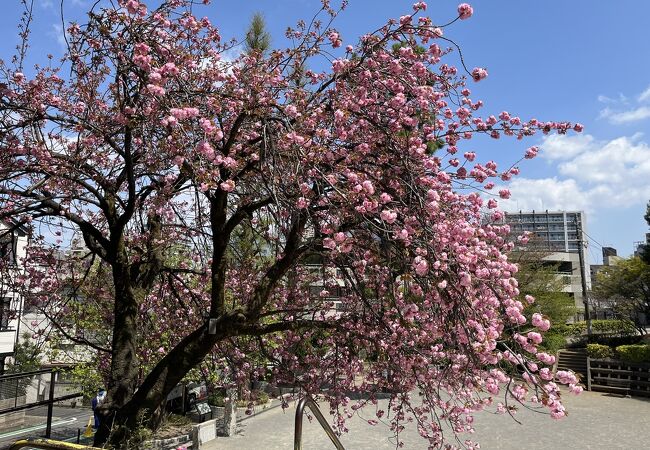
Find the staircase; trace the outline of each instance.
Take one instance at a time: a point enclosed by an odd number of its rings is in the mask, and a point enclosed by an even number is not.
[[[560,350],[558,353],[557,370],[570,370],[580,375],[581,380],[586,384],[587,374],[587,353],[586,349],[568,349],[566,350]]]

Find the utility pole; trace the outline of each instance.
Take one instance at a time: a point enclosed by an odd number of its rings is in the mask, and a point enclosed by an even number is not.
[[[585,318],[587,329],[588,340],[591,341],[592,331],[588,295],[587,293],[586,274],[584,256],[584,252],[585,244],[583,240],[583,233],[581,224],[578,220],[578,216],[576,214],[575,222],[578,238],[578,249],[580,269],[583,302],[585,311]]]

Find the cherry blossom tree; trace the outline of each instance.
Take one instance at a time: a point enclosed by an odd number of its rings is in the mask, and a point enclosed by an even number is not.
[[[250,46],[232,61],[223,57],[239,47],[237,41],[225,41],[209,20],[192,15],[200,10],[191,0],[167,0],[150,11],[141,0],[120,0],[95,7],[85,24],[71,24],[67,30],[68,50],[60,63],[51,60],[29,72],[21,67],[26,44],[13,62],[0,64],[0,217],[31,228],[34,240],[25,264],[27,274],[14,280],[62,332],[70,329],[79,299],[94,305],[92,317],[108,331],[89,338],[71,333],[99,353],[108,392],[95,442],[121,443],[140,422],[154,428],[159,422],[166,394],[208,355],[223,363],[224,372],[237,383],[260,375],[267,367],[256,360],[271,361],[274,379],[299,385],[304,395],[323,395],[337,418],[336,427],[345,432],[345,419],[363,406],[374,409],[370,425],[386,420],[396,437],[412,420],[432,448],[457,440],[472,429],[473,413],[486,408],[513,413],[517,403],[548,410],[555,419],[565,415],[556,379],[580,390],[572,373],[549,371],[555,358],[537,349],[549,320],[538,314],[528,322],[514,276],[518,269],[505,255],[512,247],[494,197],[508,198],[507,189],[490,195],[498,177],[506,180],[519,172],[515,166],[500,171],[494,161],[478,162],[470,141],[476,134],[521,138],[538,133],[581,131],[580,124],[523,120],[507,112],[481,117],[482,101],[473,99],[468,85],[486,78],[488,70],[452,64],[460,50],[442,31],[452,23],[472,17],[472,6],[460,4],[457,17],[446,25],[424,15],[425,2],[414,3],[412,11],[347,45],[333,25],[338,12],[326,0],[315,18],[287,30],[292,47],[264,52]],[[375,407],[378,392],[391,394],[390,411]],[[73,235],[84,243],[76,252],[61,250]],[[334,311],[330,300],[335,289],[342,308]],[[524,157],[534,158],[538,148],[530,147]],[[350,401],[351,391],[365,400]]]

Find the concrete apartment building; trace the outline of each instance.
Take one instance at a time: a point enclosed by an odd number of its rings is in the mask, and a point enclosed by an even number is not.
[[[546,210],[512,213],[505,213],[505,223],[510,225],[512,236],[516,237],[524,232],[531,232],[537,240],[535,249],[549,254],[543,258],[558,265],[558,275],[562,276],[566,284],[564,291],[570,294],[574,299],[578,313],[576,319],[584,320],[584,308],[582,290],[582,279],[585,278],[587,290],[591,289],[591,281],[589,265],[586,253],[587,238],[585,234],[585,214],[581,211],[550,211]],[[584,263],[584,269],[581,270],[581,255]]]

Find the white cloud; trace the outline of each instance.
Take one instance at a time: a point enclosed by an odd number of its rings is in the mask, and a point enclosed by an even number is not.
[[[563,135],[558,134],[546,136],[542,145],[540,155],[546,159],[552,160],[569,159],[574,157],[590,148],[593,144],[594,140],[593,136],[584,134],[568,135]]]
[[[602,103],[611,104],[619,103],[626,104],[628,103],[628,100],[626,96],[621,93],[620,92],[618,98],[615,98],[609,97],[605,95],[598,95],[597,100]]]
[[[644,106],[640,106],[640,107],[625,111],[616,112],[608,108],[601,110],[599,117],[608,119],[612,124],[623,124],[643,120],[650,117],[650,107]]]
[[[638,102],[644,102],[648,100],[650,100],[650,86],[640,94],[637,99]]]
[[[507,186],[512,194],[509,200],[500,202],[501,208],[508,211],[558,209],[578,209],[590,212],[603,209],[618,209],[645,204],[650,198],[650,145],[641,140],[642,134],[636,134],[603,142],[597,141],[591,135],[577,136],[550,136],[545,139],[542,148],[547,150],[547,159],[558,161],[558,170],[560,177],[536,179],[516,178]]]
[[[576,180],[559,180],[555,178],[532,179],[520,178],[515,179],[507,186],[511,193],[511,199],[499,201],[499,207],[505,211],[534,210],[540,211],[547,210],[581,210],[590,211],[591,207],[588,194],[582,192]]]
[[[56,39],[57,42],[63,50],[67,49],[67,44],[65,38],[65,33],[61,24],[55,24],[57,23],[53,24],[52,25],[52,30],[47,34],[49,34]]]
[[[625,124],[639,121],[650,118],[650,107],[644,105],[631,107],[627,99],[623,94],[619,94],[619,99],[612,98],[605,95],[599,95],[597,98],[599,102],[613,106],[607,106],[600,111],[599,118],[603,118],[614,124]],[[644,103],[650,100],[650,86],[636,97],[637,103]]]
[[[593,184],[617,185],[623,188],[642,185],[650,186],[650,147],[647,143],[640,140],[641,135],[637,134],[630,137],[620,137],[604,143],[594,143],[589,149],[569,161],[564,162],[559,165],[559,170],[562,175]]]

